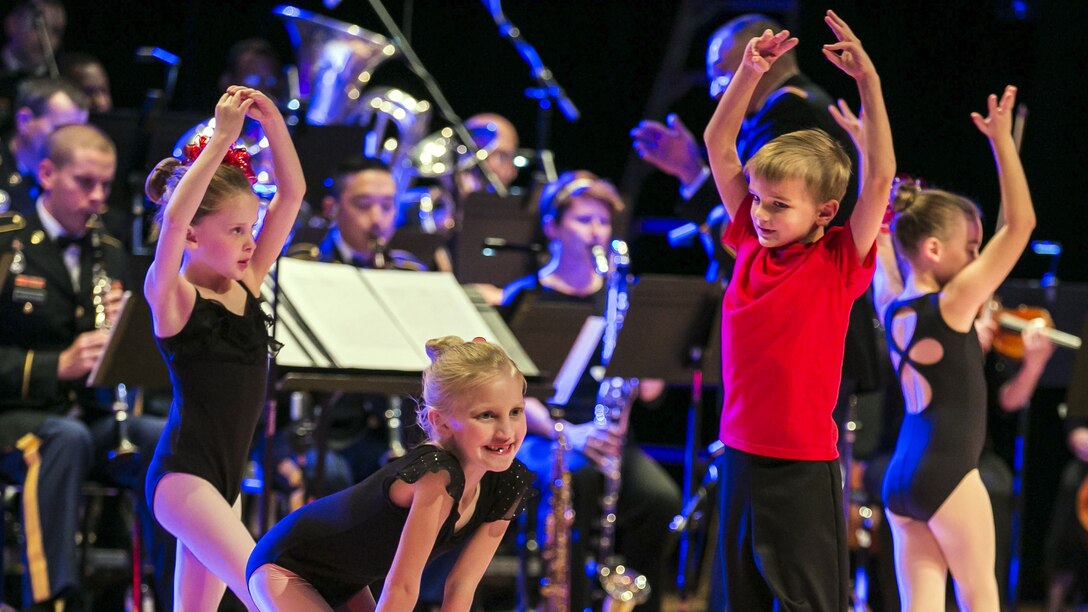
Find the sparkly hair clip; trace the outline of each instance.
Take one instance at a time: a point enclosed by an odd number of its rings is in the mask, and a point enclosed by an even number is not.
[[[257,178],[251,167],[251,156],[245,148],[232,145],[224,157],[221,163],[237,168],[245,175],[251,184],[257,183]],[[208,137],[201,135],[196,142],[186,145],[183,150],[184,158],[184,165],[191,165],[204,150],[208,142]]]

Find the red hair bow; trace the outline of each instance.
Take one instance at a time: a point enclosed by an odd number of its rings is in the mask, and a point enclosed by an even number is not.
[[[221,163],[238,168],[247,178],[251,184],[257,183],[257,178],[251,167],[251,156],[245,148],[232,145],[224,157]],[[183,150],[185,166],[192,164],[203,151],[208,143],[208,137],[201,135],[196,142],[186,145]]]

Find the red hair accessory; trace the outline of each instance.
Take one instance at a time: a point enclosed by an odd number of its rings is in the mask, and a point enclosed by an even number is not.
[[[232,145],[224,157],[221,163],[238,168],[247,178],[251,184],[256,184],[257,178],[251,167],[251,156],[245,148]],[[186,145],[183,150],[185,166],[192,164],[203,151],[208,143],[208,137],[201,135],[196,142]]]
[[[485,338],[481,337],[474,337],[473,340],[473,342],[487,342],[487,340]]]

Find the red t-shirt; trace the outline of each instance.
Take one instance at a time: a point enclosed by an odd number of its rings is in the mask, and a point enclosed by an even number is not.
[[[875,245],[860,264],[849,225],[832,229],[811,245],[796,243],[772,249],[760,246],[750,215],[752,197],[746,198],[722,238],[726,246],[736,251],[735,271],[724,297],[722,315],[723,406],[720,430],[720,441],[733,448],[757,455],[796,460],[831,460],[837,458],[837,430],[832,414],[838,395],[849,314],[853,302],[869,287],[875,268]]]

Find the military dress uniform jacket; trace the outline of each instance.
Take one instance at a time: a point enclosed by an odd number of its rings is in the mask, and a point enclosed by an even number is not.
[[[82,333],[93,330],[95,313],[92,301],[92,271],[96,250],[88,245],[80,249],[80,288],[74,288],[60,248],[46,233],[36,212],[30,214],[10,213],[0,215],[0,258],[7,266],[0,274],[3,279],[0,289],[0,452],[11,447],[21,435],[35,429],[47,415],[64,413],[77,403],[89,411],[97,406],[94,390],[86,387],[84,381],[59,381],[57,377],[58,356]],[[110,279],[124,279],[127,257],[120,243],[108,235],[100,234],[102,264]]]
[[[18,169],[13,155],[4,141],[0,141],[0,214],[10,212],[28,213],[33,211],[35,202],[41,190],[37,182],[36,176],[22,174]]]
[[[339,231],[335,225],[327,231],[323,228],[304,228],[297,231],[285,249],[284,254],[292,258],[329,263],[347,263],[360,268],[371,269],[375,267],[373,261],[345,261],[335,244]],[[413,271],[428,271],[427,266],[412,253],[399,249],[389,249],[385,254],[385,269]]]

